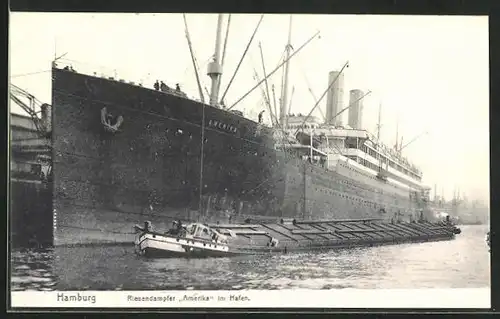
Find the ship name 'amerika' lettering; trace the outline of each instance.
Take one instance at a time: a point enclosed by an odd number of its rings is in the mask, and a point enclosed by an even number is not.
[[[226,124],[222,122],[215,120],[210,120],[208,124],[209,124],[210,127],[214,127],[228,132],[235,133],[237,132],[237,128],[231,125]]]

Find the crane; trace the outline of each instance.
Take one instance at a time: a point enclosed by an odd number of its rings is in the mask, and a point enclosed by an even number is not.
[[[49,130],[48,123],[44,123],[43,119],[40,118],[38,114],[45,108],[48,108],[48,104],[44,104],[37,100],[33,95],[17,86],[11,83],[10,86],[10,99],[22,108],[31,118],[35,126],[37,132],[40,137],[46,137]],[[22,100],[23,98],[28,100],[30,102],[26,103]],[[36,111],[38,107],[39,111]]]
[[[41,118],[38,113],[45,112],[49,112],[49,105],[42,103],[31,94],[25,90],[11,83],[10,86],[10,99],[19,106],[30,116],[35,128],[36,133],[39,137],[38,141],[39,141],[44,150],[35,149],[35,157],[38,164],[40,165],[42,181],[48,182],[52,180],[52,163],[50,153],[50,124],[43,117]],[[24,147],[21,145],[16,145],[15,140],[11,145],[12,148],[16,148],[18,152],[24,152]],[[24,100],[28,100],[27,104]]]

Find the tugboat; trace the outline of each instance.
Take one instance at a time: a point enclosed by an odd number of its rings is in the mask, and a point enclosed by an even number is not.
[[[192,257],[196,258],[211,257],[223,257],[243,254],[244,253],[231,248],[228,244],[228,237],[209,227],[200,223],[192,223],[188,225],[184,225],[179,221],[172,222],[174,227],[164,233],[156,232],[152,229],[151,222],[146,221],[143,228],[135,224],[134,228],[138,235],[135,241],[135,250],[138,255],[149,257],[157,258],[161,257],[165,258],[174,257]]]
[[[461,233],[461,229],[458,227],[457,227],[455,223],[451,220],[449,215],[448,214],[443,222],[442,220],[442,225],[449,228],[455,235],[456,233],[456,235]]]

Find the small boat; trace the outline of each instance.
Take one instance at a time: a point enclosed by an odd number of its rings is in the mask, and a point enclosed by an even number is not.
[[[138,255],[155,258],[184,257],[202,258],[205,257],[225,257],[245,254],[245,253],[229,245],[228,236],[224,235],[212,228],[200,223],[192,223],[188,225],[182,225],[180,221],[175,221],[173,228],[164,233],[156,232],[152,230],[151,224],[148,220],[143,228],[137,225],[133,226],[138,234],[135,241],[135,250]]]

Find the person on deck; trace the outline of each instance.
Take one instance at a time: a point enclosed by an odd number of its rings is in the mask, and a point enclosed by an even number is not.
[[[180,86],[177,82],[176,86],[176,90],[177,92],[181,92]]]
[[[181,234],[183,229],[182,228],[182,223],[180,221],[176,220],[175,219],[172,225],[172,227],[168,232],[169,234],[174,235],[179,235]]]
[[[156,82],[154,84],[154,89],[158,91],[160,89],[160,85],[157,79]]]
[[[177,220],[174,220],[172,224],[172,230],[177,230],[178,228],[178,224]]]
[[[162,81],[161,80],[160,86],[160,90],[163,92],[167,92],[167,88],[166,84]]]
[[[263,118],[263,114],[265,111],[266,110],[262,110],[258,115],[258,123],[262,123]]]

